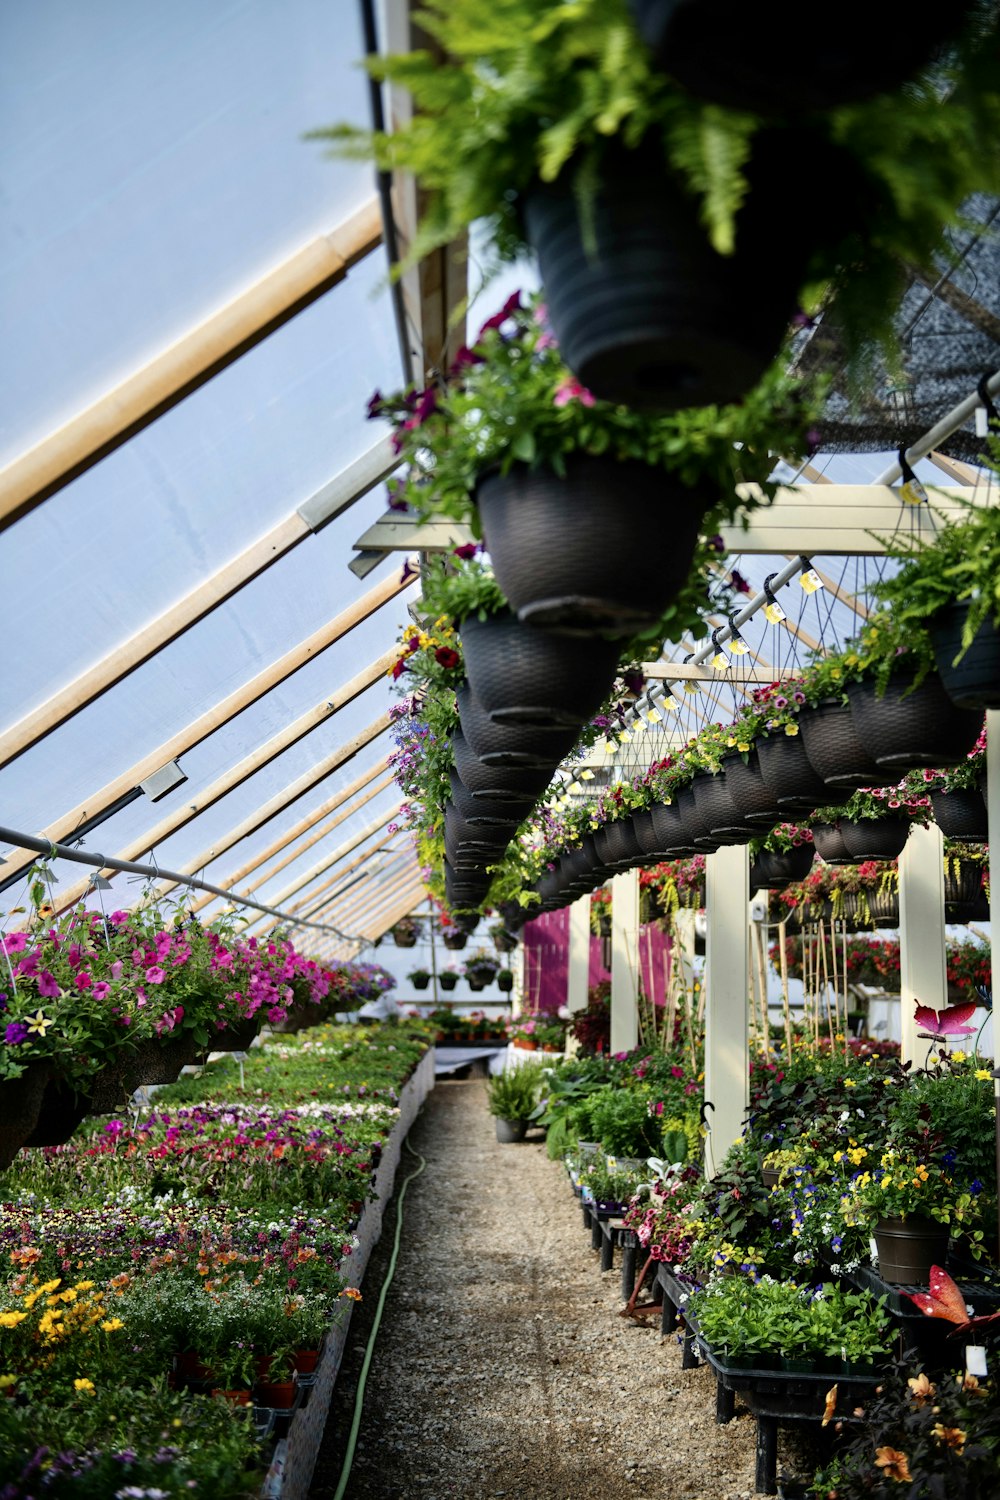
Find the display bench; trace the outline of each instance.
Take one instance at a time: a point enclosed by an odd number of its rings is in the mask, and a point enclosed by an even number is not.
[[[880,1382],[879,1374],[835,1373],[829,1370],[782,1370],[729,1363],[706,1344],[685,1305],[694,1286],[675,1275],[666,1265],[659,1265],[656,1278],[664,1293],[662,1320],[663,1332],[670,1332],[684,1320],[682,1368],[693,1368],[705,1361],[716,1375],[716,1421],[722,1425],[734,1419],[736,1394],[756,1419],[755,1490],[768,1495],[777,1494],[777,1435],[780,1422],[822,1422],[826,1414],[828,1392],[836,1384],[838,1420],[850,1420],[845,1416],[866,1399]]]
[[[287,1436],[279,1439],[261,1492],[263,1500],[306,1500],[311,1488],[312,1477],[345,1347],[354,1302],[349,1302],[341,1319],[329,1332],[312,1382],[302,1390],[299,1403],[291,1415]],[[435,1081],[435,1057],[433,1047],[423,1057],[400,1093],[399,1115],[387,1139],[375,1175],[372,1194],[362,1210],[355,1237],[358,1242],[350,1255],[341,1262],[340,1270],[352,1285],[360,1285],[374,1245],[380,1237],[385,1206],[391,1201],[404,1140]]]

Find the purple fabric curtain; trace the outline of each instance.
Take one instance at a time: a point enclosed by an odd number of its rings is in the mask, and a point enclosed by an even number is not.
[[[522,930],[525,1008],[535,1012],[554,1013],[567,1001],[569,909],[563,909],[543,914],[526,924]],[[639,951],[643,991],[658,1005],[663,1005],[669,976],[670,944],[668,937],[654,923],[640,927]],[[601,939],[592,935],[590,943],[589,987],[610,978],[610,971],[604,968]]]

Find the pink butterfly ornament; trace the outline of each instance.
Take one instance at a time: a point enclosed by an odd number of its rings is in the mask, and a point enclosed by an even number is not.
[[[941,1038],[969,1036],[975,1033],[976,1027],[965,1024],[972,1016],[977,1008],[976,1003],[965,1003],[948,1007],[940,1012],[918,1003],[915,1009],[915,1018],[917,1025],[921,1029],[918,1033],[921,1037],[933,1041]]]

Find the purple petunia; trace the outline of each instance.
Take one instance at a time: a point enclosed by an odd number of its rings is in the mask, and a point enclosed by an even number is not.
[[[24,1042],[28,1035],[28,1028],[25,1023],[19,1021],[15,1021],[8,1024],[5,1030],[5,1042],[9,1045],[18,1045]]]

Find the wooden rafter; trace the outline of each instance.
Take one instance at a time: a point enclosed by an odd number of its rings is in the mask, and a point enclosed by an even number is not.
[[[382,240],[382,223],[378,199],[372,198],[333,231],[319,236],[180,339],[138,371],[0,472],[0,530],[10,525],[164,413],[336,284]]]

